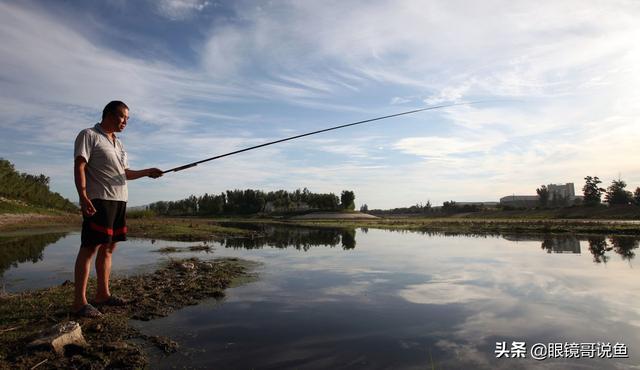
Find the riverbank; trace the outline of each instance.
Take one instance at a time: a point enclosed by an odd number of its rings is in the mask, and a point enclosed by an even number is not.
[[[540,219],[506,218],[486,219],[463,217],[433,218],[415,217],[400,217],[395,218],[360,219],[330,218],[297,219],[271,218],[155,218],[136,220],[130,226],[132,236],[147,236],[146,229],[156,230],[163,235],[162,239],[194,241],[230,237],[259,237],[259,232],[252,229],[250,225],[275,225],[334,228],[374,228],[388,230],[408,230],[424,232],[459,233],[547,233],[562,234],[566,233],[616,235],[640,235],[640,220],[598,220],[576,219]]]
[[[425,232],[462,233],[568,233],[593,234],[640,235],[640,221],[621,220],[541,219],[481,219],[460,217],[440,218],[412,218],[389,218],[373,220],[330,220],[288,221],[267,221],[273,223],[280,223],[304,226],[354,228],[375,228],[389,230],[409,230]]]
[[[44,229],[56,229],[56,230],[77,228],[77,225],[81,225],[82,219],[80,215],[66,213],[60,214],[52,214],[28,212],[26,213],[0,213],[0,232],[6,233],[24,230],[33,229],[43,230]]]
[[[459,214],[447,216],[392,216],[373,218],[351,217],[350,213],[339,212],[333,213],[311,213],[302,217],[268,217],[248,216],[203,218],[197,217],[167,217],[153,216],[128,219],[129,236],[181,241],[200,241],[220,239],[232,237],[256,237],[256,232],[242,226],[250,224],[280,224],[289,225],[343,228],[377,228],[389,230],[412,230],[428,232],[495,233],[507,232],[512,233],[575,233],[640,235],[640,208],[635,206],[617,208],[613,207],[572,207],[564,209],[523,210],[503,211],[489,211]],[[31,214],[0,214],[0,232],[4,233],[35,229],[79,229],[83,219],[77,214],[55,215]]]
[[[147,217],[149,218],[131,218],[127,220],[128,232],[128,237],[136,237],[177,241],[206,241],[229,237],[251,237],[252,233],[248,230],[221,225],[218,219],[183,218]],[[80,230],[82,223],[82,216],[75,214],[49,215],[45,214],[26,213],[22,214],[0,214],[0,233],[6,235],[32,233],[40,233],[48,231],[63,231]]]
[[[332,218],[294,219],[275,218],[157,218],[133,220],[130,224],[130,235],[144,237],[161,234],[163,239],[189,241],[220,239],[231,237],[256,237],[260,234],[250,225],[275,225],[347,229],[360,228],[374,228],[388,230],[408,230],[424,232],[459,233],[549,233],[561,234],[566,233],[618,235],[640,235],[640,221],[630,220],[596,220],[574,219],[498,219],[483,219],[463,217],[433,218],[408,217],[367,219]],[[144,230],[156,230],[157,234],[150,233]]]
[[[129,325],[130,320],[150,320],[165,316],[187,305],[194,305],[208,298],[222,299],[226,288],[255,277],[250,272],[256,264],[233,258],[210,260],[174,260],[152,273],[113,280],[111,286],[115,294],[129,301],[127,306],[102,308],[105,315],[94,319],[74,317],[69,311],[73,294],[73,283],[68,282],[56,287],[0,297],[0,368],[32,368],[40,364],[45,368],[142,368],[149,365],[145,349],[154,346],[167,353],[176,351],[179,345],[167,337],[147,336]],[[48,348],[32,347],[28,345],[45,329],[71,320],[79,322],[87,346],[66,346],[63,355],[58,355]],[[91,296],[95,293],[90,288],[87,296]],[[94,288],[95,280],[88,285]]]

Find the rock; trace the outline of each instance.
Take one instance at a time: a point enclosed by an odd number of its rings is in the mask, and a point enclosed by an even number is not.
[[[193,270],[195,267],[194,263],[188,262],[184,262],[180,264],[180,268],[183,270],[187,271],[189,270]]]
[[[66,280],[60,285],[64,287],[68,286],[72,286],[73,284],[74,283],[69,280]]]
[[[31,342],[28,346],[31,347],[47,347],[51,349],[59,355],[63,355],[64,353],[65,346],[72,344],[81,347],[86,347],[87,345],[86,341],[83,336],[81,326],[76,322],[70,321],[68,322],[60,323],[43,332],[39,338]]]

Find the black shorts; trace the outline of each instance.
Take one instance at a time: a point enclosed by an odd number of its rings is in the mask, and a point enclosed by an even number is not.
[[[118,201],[97,199],[90,200],[97,212],[91,216],[83,216],[83,220],[81,238],[81,247],[91,247],[101,244],[118,242],[126,240],[127,229],[126,224],[126,202],[122,201]]]

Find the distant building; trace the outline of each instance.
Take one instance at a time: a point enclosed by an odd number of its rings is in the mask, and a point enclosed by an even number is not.
[[[573,183],[567,183],[563,185],[555,184],[548,184],[547,187],[549,194],[551,200],[555,199],[554,198],[566,200],[569,202],[573,201],[575,198],[575,191]]]
[[[573,182],[564,184],[550,184],[546,185],[549,195],[548,204],[554,206],[565,206],[579,203],[583,197],[579,196],[576,196]],[[540,205],[538,195],[513,195],[500,198],[500,205],[506,206],[532,208],[536,207]]]
[[[488,207],[495,207],[500,203],[498,202],[493,201],[477,202],[457,202],[456,200],[455,205],[458,206],[469,206]]]
[[[519,207],[531,208],[536,207],[539,203],[539,197],[536,195],[510,195],[512,196],[507,196],[500,198],[500,205],[504,206]]]

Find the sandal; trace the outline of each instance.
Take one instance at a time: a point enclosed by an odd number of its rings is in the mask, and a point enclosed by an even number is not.
[[[97,318],[102,316],[103,314],[96,308],[90,304],[87,304],[83,306],[83,307],[73,313],[77,316],[88,318]]]
[[[100,302],[93,302],[98,306],[123,306],[125,305],[129,302],[123,299],[123,298],[111,295],[111,296],[104,301]]]

